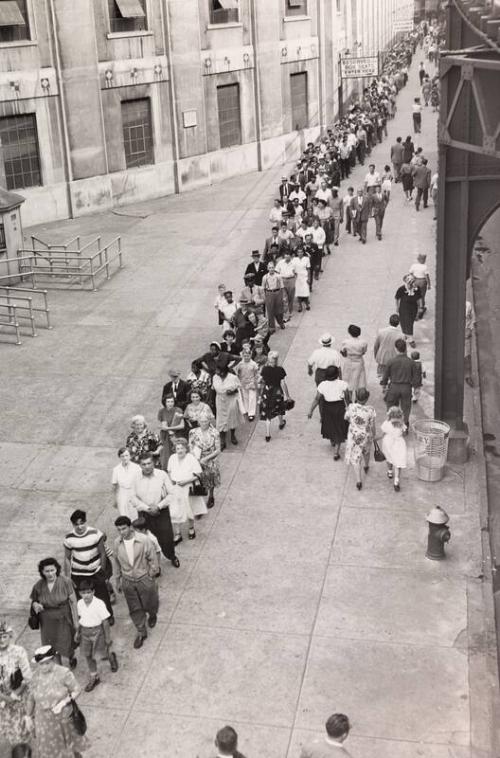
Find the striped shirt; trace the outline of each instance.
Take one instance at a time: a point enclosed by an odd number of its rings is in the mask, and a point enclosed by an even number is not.
[[[71,551],[71,573],[80,576],[91,576],[101,569],[101,561],[99,551],[99,546],[104,535],[100,530],[92,527],[88,527],[84,534],[80,535],[73,531],[67,534],[64,540],[64,547]]]

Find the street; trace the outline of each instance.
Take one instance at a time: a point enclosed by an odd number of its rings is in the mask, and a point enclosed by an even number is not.
[[[243,754],[268,758],[298,758],[302,741],[323,730],[325,719],[336,710],[348,714],[353,726],[348,748],[356,758],[470,758],[471,699],[481,697],[468,665],[475,604],[480,592],[481,554],[478,505],[468,464],[448,466],[443,481],[433,484],[417,480],[409,435],[410,462],[396,494],[382,464],[373,463],[361,492],[343,461],[334,462],[330,445],[320,436],[318,415],[306,419],[316,386],[307,373],[307,359],[323,333],[331,332],[338,348],[351,323],[359,325],[370,346],[366,358],[368,384],[379,427],[386,415],[372,350],[375,336],[394,310],[394,294],[418,253],[427,253],[433,283],[435,228],[432,204],[418,212],[394,183],[380,242],[370,219],[366,246],[346,234],[345,226],[311,298],[311,311],[298,314],[270,339],[283,362],[295,407],[287,416],[287,426],[265,444],[263,423],[247,424],[221,457],[222,481],[214,508],[197,526],[197,539],[179,546],[180,570],[162,561],[159,621],[140,651],[132,650],[134,630],[122,598],[115,608],[114,642],[121,668],[114,675],[103,665],[103,685],[78,700],[89,720],[90,756],[193,758],[209,755],[217,729],[229,723],[237,729]],[[37,561],[48,555],[60,556],[72,509],[85,508],[89,522],[105,531],[111,544],[116,535],[110,477],[133,414],[142,413],[153,429],[169,368],[178,367],[184,377],[192,361],[220,336],[213,304],[221,281],[238,294],[252,248],[262,248],[269,231],[268,215],[284,167],[280,165],[264,173],[241,176],[207,188],[109,212],[24,230],[52,242],[80,236],[122,237],[125,268],[96,292],[57,291],[50,294],[54,330],[2,351],[0,374],[2,386],[1,427],[3,527],[0,539],[2,604],[28,652],[38,645],[38,634],[26,628],[29,592],[37,577]],[[382,172],[395,137],[411,134],[411,103],[418,91],[418,52],[385,140],[340,188],[361,186],[371,161]],[[433,414],[434,289],[430,290],[425,318],[416,324],[416,339],[426,373],[422,395],[412,412],[412,420]],[[436,504],[450,513],[452,536],[445,563],[426,560],[426,513]],[[436,172],[436,115],[424,107],[422,134],[415,137]],[[82,659],[75,673],[84,684],[85,665]]]

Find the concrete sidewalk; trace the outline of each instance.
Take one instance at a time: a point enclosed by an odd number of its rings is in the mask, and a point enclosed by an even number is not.
[[[118,674],[105,673],[103,685],[79,701],[88,716],[92,758],[162,755],[173,758],[210,756],[214,732],[226,722],[236,727],[247,757],[297,758],[302,741],[321,731],[326,717],[335,710],[348,713],[354,726],[348,748],[356,758],[461,758],[490,755],[489,740],[493,650],[483,598],[478,464],[448,467],[444,481],[433,485],[417,480],[412,461],[402,480],[402,493],[395,493],[382,465],[373,464],[361,493],[343,462],[334,463],[330,446],[320,437],[318,416],[310,422],[305,417],[316,388],[306,372],[306,360],[322,332],[330,330],[340,344],[350,323],[359,323],[370,346],[366,366],[379,426],[385,413],[372,356],[373,337],[394,309],[394,293],[419,251],[434,259],[433,208],[417,213],[395,184],[386,217],[383,242],[377,241],[371,221],[367,246],[343,234],[312,297],[312,310],[294,318],[272,341],[284,361],[295,406],[285,429],[265,445],[263,424],[249,425],[240,432],[240,444],[222,455],[223,482],[214,511],[197,525],[197,540],[179,546],[180,571],[163,564],[159,624],[140,651],[132,651],[133,630],[122,599],[116,609],[115,644],[121,666]],[[89,511],[89,520],[114,536],[109,477],[132,414],[143,412],[153,429],[167,369],[174,364],[184,371],[218,334],[213,303],[219,281],[238,292],[251,248],[261,247],[269,227],[267,217],[282,169],[241,177],[189,195],[171,197],[128,210],[129,215],[108,214],[36,228],[37,235],[55,242],[79,234],[123,235],[126,268],[97,293],[61,292],[51,294],[55,328],[18,348],[2,346],[0,373],[3,388],[1,492],[4,526],[0,539],[2,607],[8,609],[18,633],[24,629],[29,590],[36,579],[36,562],[50,553],[59,555],[70,512],[79,505]],[[445,564],[425,560],[426,512],[437,503],[451,514],[452,539]],[[432,415],[434,290],[429,292],[427,317],[417,325],[416,339],[428,374],[423,395],[412,416]],[[401,93],[387,140],[372,153],[373,160],[382,171],[395,136],[411,133],[411,101],[417,90],[418,55],[408,87]],[[426,110],[419,140],[434,172],[436,165],[436,118]],[[20,640],[32,651],[38,635],[25,629]],[[360,185],[368,168],[356,167],[351,184]],[[83,683],[86,673],[83,661],[76,672]]]

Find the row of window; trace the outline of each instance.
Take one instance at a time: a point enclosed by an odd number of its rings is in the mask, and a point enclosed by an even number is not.
[[[108,0],[108,6],[110,29],[111,33],[123,33],[143,31],[148,29],[147,19],[146,0]],[[27,0],[0,0],[0,43],[12,42],[31,39]],[[209,6],[210,23],[217,24],[239,22],[239,0],[208,0]],[[285,12],[287,16],[307,15],[307,0],[286,0]]]
[[[34,113],[0,118],[0,143],[3,149],[3,157],[7,188],[11,190],[21,189],[42,184],[36,121]],[[121,108],[123,139],[126,167],[133,168],[154,163],[152,116],[149,98],[121,102]],[[221,149],[242,143],[242,134],[239,83],[217,86],[217,100],[220,142]],[[294,129],[301,129],[308,126],[308,92],[307,71],[290,75],[290,84],[292,125]]]

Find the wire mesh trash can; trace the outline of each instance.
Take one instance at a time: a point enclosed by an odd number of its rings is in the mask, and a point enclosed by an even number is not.
[[[431,419],[415,421],[412,426],[415,434],[415,456],[416,470],[418,478],[424,481],[433,482],[441,480],[443,476],[447,457],[450,428],[446,423]]]

